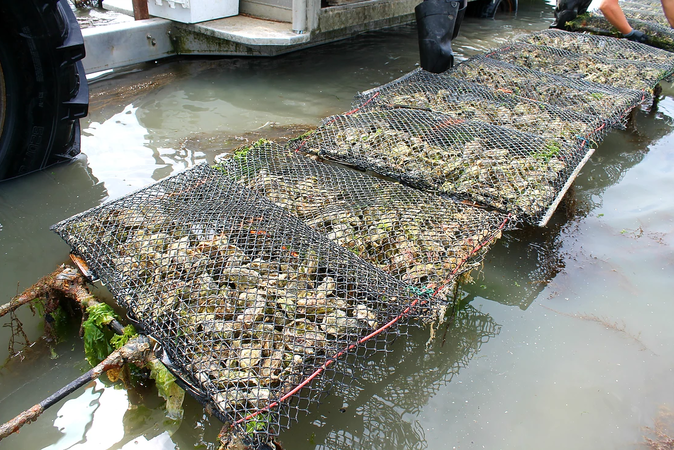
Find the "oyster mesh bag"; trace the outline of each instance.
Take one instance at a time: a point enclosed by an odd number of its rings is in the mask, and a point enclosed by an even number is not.
[[[630,16],[630,11],[626,11],[626,16],[633,29],[643,32],[649,36],[649,45],[669,51],[674,51],[674,32],[668,24],[665,24],[656,19],[639,11],[636,15],[645,19]],[[587,12],[571,21],[567,22],[567,27],[574,31],[585,31],[596,34],[618,37],[622,37],[621,33],[607,21],[601,13],[595,12]]]
[[[165,361],[185,387],[220,418],[257,443],[289,426],[329,385],[350,382],[350,375],[368,355],[387,350],[386,338],[407,332],[397,325],[410,317],[427,318],[436,313],[443,302],[436,302],[338,246],[274,204],[203,164],[127,196],[82,213],[52,227],[89,265],[144,333],[160,342]],[[333,367],[333,361],[348,357],[337,372]]]
[[[459,120],[475,120],[549,138],[564,140],[568,145],[583,147],[587,141],[592,146],[597,146],[608,129],[606,121],[594,116],[555,106],[477,84],[417,69],[405,76],[386,85],[358,94],[353,106],[360,110],[409,108],[439,112]]]
[[[475,121],[457,120],[445,115],[412,109],[388,110],[359,112],[329,118],[314,132],[297,142],[296,149],[388,176],[420,189],[444,194],[459,200],[465,200],[505,212],[532,223],[544,224],[577,172],[587,160],[593,151],[588,145],[571,147],[559,140],[545,138]]]
[[[650,97],[646,92],[630,89],[613,87],[529,69],[480,55],[460,64],[442,75],[481,84],[497,91],[515,94],[530,99],[550,104],[562,108],[566,108],[607,120],[610,125],[620,125],[632,109]]]
[[[653,15],[657,15],[663,18],[668,27],[669,25],[663,13],[662,3],[658,0],[654,2],[652,1],[641,1],[637,0],[635,1],[619,1],[619,5],[621,6],[621,9],[626,10],[632,12],[640,12]]]
[[[645,90],[651,93],[659,81],[671,74],[674,68],[671,64],[665,68],[660,64],[641,61],[627,61],[576,53],[552,47],[519,42],[510,44],[494,50],[485,56],[525,68],[619,88]]]
[[[552,47],[584,55],[591,55],[596,57],[649,63],[652,66],[670,73],[674,70],[674,55],[670,52],[640,43],[612,37],[570,32],[554,29],[549,29],[532,33],[519,37],[517,40],[531,44]],[[660,16],[664,17],[661,11]]]
[[[437,295],[451,296],[455,277],[475,267],[489,247],[499,237],[508,220],[506,215],[466,205],[358,171],[318,161],[270,142],[265,142],[240,150],[219,164],[218,168],[238,182],[263,195],[277,205],[283,207],[329,239],[393,276],[422,290],[433,290]]]
[[[664,15],[660,4],[659,2],[657,8],[648,9],[630,8],[627,7],[623,8],[624,14],[631,20],[635,19],[656,24],[666,28],[666,29],[670,29],[671,27],[667,19]]]

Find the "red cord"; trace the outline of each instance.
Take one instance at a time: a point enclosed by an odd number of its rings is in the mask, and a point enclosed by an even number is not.
[[[279,399],[239,420],[233,423],[230,427],[233,427],[275,407],[295,394],[311,382],[315,378],[328,368],[327,367],[343,355],[352,349],[378,335],[392,326],[409,313],[419,302],[424,303],[428,301],[415,298],[406,309],[393,319],[367,336],[365,336],[355,343],[350,345],[339,352],[325,362],[300,384]],[[464,258],[452,273],[452,277],[456,274],[461,266],[471,257],[491,241],[495,234],[486,239],[473,249],[469,255]],[[499,226],[498,231],[502,230],[510,219],[512,214],[508,215]],[[450,280],[448,280],[434,291],[433,297],[443,288],[448,285]]]

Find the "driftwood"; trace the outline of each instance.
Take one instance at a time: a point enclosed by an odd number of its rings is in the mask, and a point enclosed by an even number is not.
[[[50,274],[42,278],[37,282],[21,294],[15,297],[9,302],[3,305],[0,305],[0,318],[22,306],[36,299],[43,298],[48,294],[57,278],[68,266],[61,266]]]
[[[44,411],[76,390],[109,371],[117,370],[127,363],[133,363],[139,366],[144,366],[149,359],[154,357],[150,349],[150,341],[145,335],[138,335],[130,340],[127,344],[112,353],[98,365],[44,400],[19,414],[15,418],[0,426],[0,441],[6,437],[18,431],[23,426],[36,420]],[[46,276],[5,305],[0,305],[0,317],[14,311],[21,306],[40,298],[54,299],[67,298],[76,302],[84,312],[89,307],[99,303],[87,287],[87,277],[73,267],[63,265],[52,273]],[[230,425],[225,425],[218,439],[221,450],[249,450],[252,448],[244,443],[241,436],[233,435]],[[271,441],[257,448],[263,450],[283,450],[279,443]],[[108,325],[118,334],[123,334],[123,325],[114,319]],[[83,262],[73,258],[79,269],[88,274],[87,266],[82,266]]]
[[[15,418],[0,426],[0,440],[18,431],[24,425],[34,421],[47,409],[79,388],[98,378],[108,370],[121,368],[125,363],[133,363],[141,366],[150,354],[150,343],[147,337],[140,335],[131,339],[128,343],[112,353],[104,360],[99,364],[61,389],[44,400],[18,415]]]
[[[44,277],[23,292],[4,305],[0,305],[0,317],[12,312],[21,306],[29,303],[34,300],[44,298],[57,298],[62,297],[67,298],[76,302],[81,306],[83,311],[90,306],[99,303],[90,292],[86,285],[87,279],[74,268],[66,265],[62,265],[52,273]],[[123,327],[117,320],[113,320],[109,325],[116,333],[123,334]]]
[[[131,362],[142,367],[150,355],[150,343],[146,336],[139,335],[133,338],[125,345],[114,351],[100,363],[87,372],[45,399],[17,416],[0,427],[0,440],[16,432],[24,425],[34,421],[47,409],[79,388],[98,378],[103,374],[111,370],[119,369],[125,364]],[[96,300],[87,287],[87,279],[75,268],[63,265],[45,277],[6,304],[0,306],[0,317],[13,312],[21,306],[41,298],[52,299],[67,298],[76,302],[84,312],[90,307],[100,303]],[[114,319],[108,324],[116,334],[123,334],[124,326]]]

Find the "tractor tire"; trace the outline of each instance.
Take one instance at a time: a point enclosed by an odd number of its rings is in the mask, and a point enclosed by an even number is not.
[[[83,38],[75,17],[66,0],[0,0],[0,181],[16,177],[45,168],[59,162],[71,160],[80,152],[80,134],[79,119],[87,115],[88,109],[88,86],[81,60],[85,55]]]

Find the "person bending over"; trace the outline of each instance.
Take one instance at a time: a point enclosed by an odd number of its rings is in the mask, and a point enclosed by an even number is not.
[[[639,42],[648,42],[648,36],[642,32],[634,29],[630,26],[619,4],[618,0],[600,0],[599,8],[606,19],[628,39]],[[664,13],[671,27],[674,27],[674,0],[661,0]]]
[[[629,24],[619,4],[618,0],[600,0],[599,8],[606,19],[628,39],[631,40],[644,43],[648,41],[648,37],[645,33],[633,29]],[[586,12],[592,0],[558,0],[554,14],[556,18],[550,28],[557,28],[564,29],[566,22],[570,21],[576,18],[578,14],[582,14]],[[665,15],[671,27],[674,28],[674,0],[661,0],[662,7]]]

